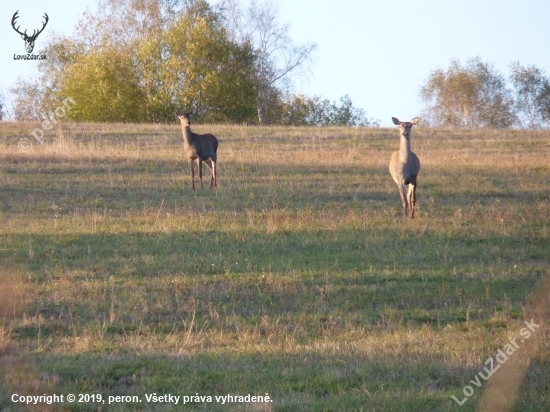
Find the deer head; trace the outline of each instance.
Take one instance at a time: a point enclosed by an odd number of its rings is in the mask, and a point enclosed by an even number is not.
[[[44,13],[45,21],[41,29],[39,30],[34,30],[32,35],[30,36],[27,35],[27,30],[24,32],[19,31],[19,26],[15,28],[16,20],[18,17],[18,11],[12,16],[12,26],[17,33],[19,33],[25,42],[25,46],[28,53],[32,53],[36,39],[40,33],[44,30],[49,20],[48,14]]]
[[[176,115],[179,119],[185,123],[184,126],[190,126],[192,123],[192,116],[195,114],[196,110],[195,110],[192,112],[182,113],[179,108],[176,111]]]
[[[402,122],[398,119],[392,116],[392,120],[394,124],[399,126],[401,136],[402,136],[408,140],[410,138],[410,134],[412,126],[417,124],[419,120],[418,116],[409,122]]]

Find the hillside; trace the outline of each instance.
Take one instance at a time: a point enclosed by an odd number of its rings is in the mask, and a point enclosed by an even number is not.
[[[513,410],[538,411],[550,408],[548,323],[549,231],[550,132],[412,128],[412,149],[420,158],[417,219],[403,220],[399,195],[388,171],[389,158],[399,143],[397,129],[345,128],[292,128],[198,125],[192,130],[213,133],[219,138],[219,188],[191,190],[189,168],[183,156],[180,125],[91,124],[63,123],[46,132],[41,145],[29,134],[41,124],[0,122],[0,308],[2,316],[0,343],[0,410],[23,410],[22,402],[12,403],[12,395],[75,394],[101,395],[75,403],[41,404],[41,410],[181,410],[184,395],[188,397],[186,410],[345,411],[474,411],[498,376],[472,384],[488,360],[515,338],[518,346],[499,371],[502,376],[514,375],[529,361]],[[181,396],[178,406],[151,401],[152,394]],[[32,149],[23,153],[17,146],[21,138],[31,138]],[[533,318],[537,326],[527,339],[520,333]],[[120,400],[108,407],[109,396],[128,396]],[[243,398],[248,395],[263,397],[257,403]],[[214,397],[231,395],[223,404]],[[513,398],[513,385],[505,391]]]

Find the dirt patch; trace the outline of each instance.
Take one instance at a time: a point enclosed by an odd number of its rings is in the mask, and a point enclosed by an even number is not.
[[[549,330],[548,321],[550,318],[550,307],[548,303],[550,300],[550,273],[547,273],[536,288],[532,296],[528,299],[526,309],[527,321],[537,325],[538,330],[534,329],[531,339],[525,341],[524,345],[518,349],[518,353],[513,355],[502,366],[498,372],[491,378],[483,396],[479,410],[481,412],[489,412],[498,411],[505,412],[511,410],[517,397],[518,391],[531,362],[537,355],[539,351],[541,343],[545,341]]]

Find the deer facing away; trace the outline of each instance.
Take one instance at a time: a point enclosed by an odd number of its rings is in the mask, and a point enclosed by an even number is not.
[[[398,188],[401,197],[404,215],[406,217],[414,218],[414,208],[416,199],[417,176],[420,169],[420,163],[416,154],[411,151],[410,144],[410,134],[412,127],[418,123],[419,119],[415,118],[409,122],[401,122],[398,118],[392,117],[393,123],[399,126],[400,138],[400,145],[399,150],[393,153],[389,165],[389,170],[392,177]]]
[[[202,170],[202,162],[206,163],[210,168],[212,172],[211,179],[211,187],[217,187],[217,158],[218,140],[213,134],[201,134],[193,133],[190,128],[194,112],[182,113],[177,108],[176,115],[180,120],[183,135],[184,145],[184,155],[187,157],[191,172],[192,184],[192,188],[195,189],[194,180],[194,163],[197,159],[201,187],[203,187]]]

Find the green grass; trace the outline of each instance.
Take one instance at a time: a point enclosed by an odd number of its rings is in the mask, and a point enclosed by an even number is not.
[[[264,128],[212,125],[195,127],[198,132],[210,131],[219,137],[219,190],[190,189],[190,175],[182,154],[181,131],[178,126],[66,124],[46,134],[44,143],[23,154],[16,143],[39,125],[1,122],[0,127],[0,222],[0,370],[0,410],[27,410],[9,399],[13,393],[29,395],[82,393],[141,397],[142,403],[40,405],[29,410],[182,410],[181,406],[145,402],[145,394],[188,396],[270,395],[272,403],[188,403],[183,410],[212,411],[476,411],[487,382],[460,408],[451,397],[464,398],[462,390],[483,369],[485,360],[519,334],[524,321],[536,317],[542,325],[534,347],[523,347],[531,362],[512,410],[544,410],[550,408],[549,357],[547,310],[528,301],[548,271],[550,210],[548,197],[550,132],[414,129],[412,147],[421,160],[418,218],[404,221],[398,193],[386,168],[392,151],[397,150],[398,136],[394,129],[334,128]]]

